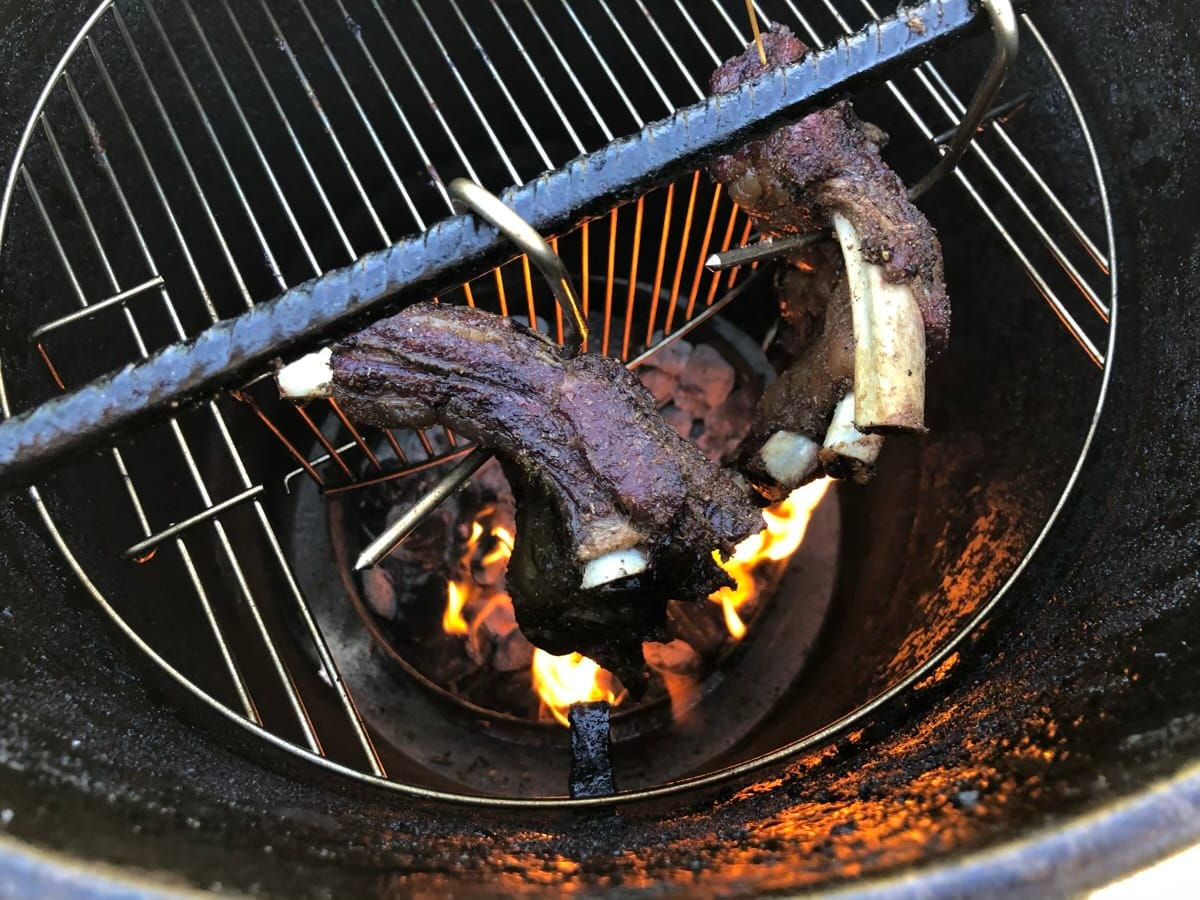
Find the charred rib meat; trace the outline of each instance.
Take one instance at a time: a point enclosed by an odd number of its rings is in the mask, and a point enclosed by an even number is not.
[[[726,184],[730,197],[755,218],[763,235],[776,236],[834,227],[843,260],[832,262],[820,248],[790,261],[799,270],[780,279],[788,338],[798,361],[763,398],[756,427],[739,452],[738,464],[764,495],[774,500],[823,471],[866,478],[878,449],[876,434],[923,431],[924,367],[947,344],[950,312],[944,284],[940,246],[931,225],[909,200],[902,181],[879,157],[886,135],[858,118],[848,101],[842,101],[712,161],[712,177]],[[711,81],[714,93],[726,91],[765,72],[754,46],[717,69]],[[762,37],[771,67],[800,60],[809,49],[785,27],[777,25]],[[855,444],[849,460],[840,452],[848,440]]]
[[[730,474],[714,465],[663,420],[650,393],[618,360],[588,353],[565,361],[554,344],[514,321],[470,308],[420,303],[332,348],[324,388],[355,421],[386,427],[444,425],[497,453],[517,499],[517,536],[506,579],[520,626],[528,640],[554,654],[579,651],[617,674],[633,693],[642,677],[641,642],[658,635],[668,599],[701,600],[730,580],[711,557],[714,549],[728,555],[739,541],[762,528],[762,520]],[[280,376],[284,394],[295,394]]]

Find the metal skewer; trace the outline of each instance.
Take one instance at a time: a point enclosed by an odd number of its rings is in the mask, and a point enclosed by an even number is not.
[[[916,201],[956,168],[985,120],[1000,117],[1012,104],[993,109],[993,104],[1019,51],[1019,32],[1015,9],[1011,0],[981,0],[981,4],[988,14],[994,39],[994,51],[990,65],[965,114],[954,131],[950,146],[929,172],[909,190],[909,200]],[[761,240],[754,244],[711,255],[705,262],[710,270],[719,271],[770,259],[799,251],[831,237],[831,232],[827,229],[788,237]]]
[[[464,178],[456,178],[446,185],[450,194],[500,231],[527,256],[543,274],[564,316],[562,356],[565,360],[578,356],[586,346],[588,330],[572,280],[562,261],[540,234],[495,196],[476,183]],[[356,559],[354,567],[357,572],[372,567],[388,555],[401,543],[444,501],[462,487],[493,456],[491,451],[478,446],[444,475],[431,490],[369,544]]]

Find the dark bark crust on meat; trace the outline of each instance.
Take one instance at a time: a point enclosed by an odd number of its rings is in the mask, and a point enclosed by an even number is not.
[[[700,600],[729,581],[710,556],[714,549],[728,555],[740,540],[762,528],[762,520],[730,475],[709,462],[698,448],[679,437],[662,418],[650,393],[617,359],[587,354],[565,361],[551,342],[514,321],[469,308],[420,303],[334,347],[332,359],[334,396],[353,420],[386,427],[441,424],[497,452],[517,498],[517,533],[507,581],[521,629],[532,642],[555,654],[579,651],[611,669],[633,690],[641,667],[641,641],[658,636],[668,599]],[[605,554],[636,546],[650,561],[648,572],[587,591],[580,589],[585,564]]]
[[[711,161],[712,177],[725,184],[731,198],[753,217],[764,236],[780,236],[828,228],[835,213],[845,217],[855,229],[865,261],[881,266],[885,280],[909,286],[925,325],[927,359],[935,358],[949,340],[950,309],[944,283],[941,248],[931,225],[909,199],[903,182],[879,156],[887,136],[877,127],[861,121],[845,99]],[[759,451],[780,430],[822,443],[838,402],[853,388],[855,347],[848,286],[842,259],[834,243],[798,252],[775,280],[780,295],[781,323],[773,350],[784,359],[781,377],[767,389],[758,406],[753,428],[731,459],[767,502],[780,501],[795,484],[780,485],[768,472]],[[714,94],[730,90],[776,66],[799,61],[809,49],[785,27],[778,24],[762,36],[769,65],[764,66],[754,45],[716,70],[710,83]],[[822,455],[826,475],[839,476],[836,463],[832,468]],[[807,477],[816,478],[822,471],[814,467]],[[864,478],[867,470],[859,467],[855,477]]]
[[[761,230],[774,236],[826,228],[834,211],[845,215],[859,235],[866,259],[883,267],[888,281],[910,284],[925,323],[930,360],[944,348],[949,336],[950,308],[945,289],[940,245],[931,225],[909,200],[903,182],[880,158],[883,133],[860,120],[847,100],[839,102],[711,162],[711,176],[726,185],[732,199],[757,220]],[[725,92],[765,72],[754,45],[716,70],[710,83],[714,93]],[[770,67],[798,61],[809,49],[784,26],[778,24],[762,36]]]
[[[789,491],[780,487],[764,468],[757,452],[772,435],[781,430],[808,436],[819,443],[828,428],[838,401],[852,389],[854,364],[854,337],[852,328],[849,289],[841,258],[833,245],[812,248],[805,256],[804,268],[786,268],[776,282],[780,292],[781,326],[777,341],[788,357],[788,367],[766,388],[758,404],[752,430],[738,448],[732,461],[768,503],[783,501]],[[836,471],[825,471],[832,477],[840,477]]]

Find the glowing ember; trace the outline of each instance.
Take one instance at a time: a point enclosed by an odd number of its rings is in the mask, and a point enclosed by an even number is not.
[[[735,588],[723,588],[709,597],[722,606],[727,629],[734,640],[740,640],[746,634],[746,626],[739,613],[739,609],[756,598],[758,590],[753,574],[755,568],[765,561],[786,561],[798,549],[802,542],[813,513],[831,484],[831,479],[821,479],[800,487],[780,503],[764,511],[765,529],[740,543],[729,560],[723,561],[715,550],[712,556],[737,583]]]
[[[626,692],[614,690],[615,678],[592,660],[577,653],[560,656],[555,656],[535,648],[532,666],[533,683],[544,705],[563,726],[569,725],[567,712],[572,703],[605,700],[615,706],[624,699]]]

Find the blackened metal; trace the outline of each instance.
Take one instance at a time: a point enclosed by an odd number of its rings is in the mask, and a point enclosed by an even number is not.
[[[570,797],[575,799],[609,796],[617,792],[610,757],[610,704],[604,701],[571,704],[567,715],[571,731],[571,746]]]
[[[512,258],[512,250],[501,233],[472,216],[459,216],[289,290],[271,302],[213,326],[188,343],[172,345],[148,358],[0,425],[0,491],[29,482],[70,455],[93,448],[230,385],[256,377],[277,358],[297,354],[362,327],[367,321],[443,290]],[[557,234],[680,176],[720,150],[829,102],[851,90],[927,58],[949,41],[983,24],[972,0],[932,0],[879,22],[798,63],[774,71],[727,94],[709,98],[502,195],[504,202],[539,232]],[[915,31],[909,24],[919,14],[925,27]]]
[[[978,132],[982,133],[995,124],[1007,124],[1028,106],[1033,96],[1031,92],[1024,92],[1015,98],[996,105],[983,117],[978,127]],[[933,143],[939,145],[944,144],[952,139],[957,129],[951,128],[937,135],[932,139]]]

